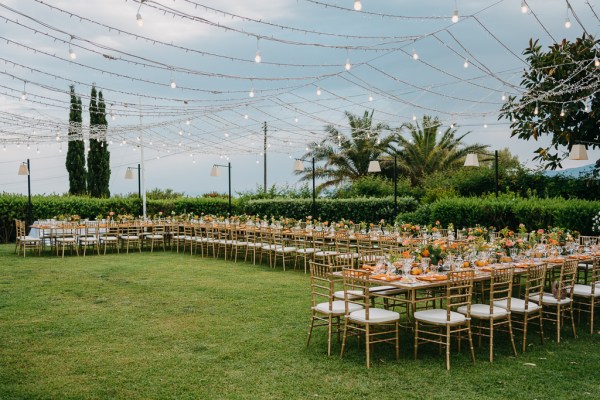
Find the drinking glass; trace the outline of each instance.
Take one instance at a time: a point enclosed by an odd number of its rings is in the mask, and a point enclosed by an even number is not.
[[[422,258],[421,259],[421,266],[422,274],[426,274],[430,264],[430,258],[424,257]]]

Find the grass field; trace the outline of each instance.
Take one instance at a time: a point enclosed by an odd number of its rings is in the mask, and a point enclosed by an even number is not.
[[[447,372],[436,348],[424,349],[417,361],[412,360],[411,340],[403,333],[400,360],[396,361],[388,347],[376,347],[371,370],[365,369],[365,351],[352,342],[343,360],[338,357],[339,345],[334,343],[335,356],[326,356],[326,333],[317,329],[309,349],[305,345],[310,313],[309,277],[300,272],[273,270],[266,267],[167,253],[117,255],[58,258],[51,256],[21,258],[12,254],[14,246],[0,245],[0,399],[313,399],[386,398],[423,399],[600,399],[600,335],[589,336],[585,325],[581,326],[577,340],[565,328],[563,342],[556,344],[551,339],[542,347],[533,335],[529,352],[512,357],[507,343],[499,343],[495,363],[488,363],[486,346],[476,350],[477,362],[473,367],[466,352],[452,355],[452,370]]]

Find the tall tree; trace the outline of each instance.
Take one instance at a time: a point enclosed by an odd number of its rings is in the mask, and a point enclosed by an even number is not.
[[[398,143],[399,149],[397,153],[398,174],[408,177],[412,186],[419,186],[427,176],[433,173],[461,168],[467,153],[484,153],[487,146],[479,144],[465,145],[462,141],[469,133],[456,137],[456,129],[448,126],[440,135],[438,132],[442,125],[437,117],[423,116],[422,122],[404,124],[398,130]],[[405,130],[409,132],[409,137],[404,137],[401,133]]]
[[[81,98],[76,96],[75,92],[74,85],[70,85],[70,113],[69,117],[68,148],[66,159],[66,166],[69,176],[69,193],[73,195],[81,195],[86,193],[86,179],[85,156],[85,148],[82,135],[82,105]]]
[[[600,128],[600,96],[596,96],[600,83],[600,72],[597,55],[600,42],[586,34],[572,42],[564,40],[549,47],[548,51],[542,51],[542,47],[537,41],[530,40],[529,45],[523,52],[530,67],[524,73],[521,85],[525,89],[520,97],[511,96],[501,109],[500,117],[511,121],[512,135],[524,140],[538,139],[545,135],[551,136],[551,144],[537,149],[535,158],[545,165],[543,167],[554,169],[561,166],[561,162],[567,155],[572,145],[579,143],[588,144],[594,147],[600,147],[600,138],[597,133]],[[600,168],[600,160],[596,160],[596,173]]]
[[[302,158],[307,159],[314,157],[316,162],[324,162],[324,164],[315,168],[315,177],[325,182],[319,184],[320,188],[335,186],[352,181],[367,175],[369,162],[378,158],[383,154],[390,151],[395,140],[392,134],[384,135],[389,129],[387,125],[381,123],[373,124],[373,112],[365,111],[361,117],[345,111],[350,130],[349,135],[342,132],[332,125],[325,126],[326,136],[322,141],[309,144],[309,150]],[[301,180],[307,181],[312,179],[312,168],[296,173],[303,175]]]
[[[90,124],[89,149],[87,162],[88,166],[87,181],[89,194],[93,197],[109,197],[110,193],[108,185],[110,176],[109,155],[106,140],[106,128],[107,124],[105,116],[105,106],[101,92],[99,96],[94,85],[91,91],[89,111],[90,115]]]

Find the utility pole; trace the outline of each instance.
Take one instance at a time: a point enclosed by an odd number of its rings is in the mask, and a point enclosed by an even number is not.
[[[264,141],[263,156],[264,180],[263,187],[265,195],[267,192],[267,122],[265,121],[263,125],[264,133]]]

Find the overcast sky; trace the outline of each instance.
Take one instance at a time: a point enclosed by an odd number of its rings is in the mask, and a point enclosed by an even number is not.
[[[4,0],[0,6],[0,62],[0,153],[0,191],[27,193],[26,179],[17,175],[18,163],[30,158],[33,194],[68,192],[68,176],[64,168],[69,107],[68,86],[73,83],[84,104],[84,135],[87,135],[89,94],[93,83],[102,90],[107,104],[112,173],[110,187],[112,193],[136,192],[137,181],[124,181],[126,167],[139,164],[143,146],[147,188],[169,188],[191,195],[227,190],[226,170],[217,178],[209,176],[211,165],[231,163],[234,192],[252,189],[263,182],[263,122],[268,123],[268,185],[298,184],[292,172],[294,158],[302,156],[308,143],[322,138],[325,125],[330,124],[347,133],[345,110],[358,114],[374,109],[375,119],[395,127],[426,115],[438,116],[444,125],[457,124],[460,133],[471,131],[465,142],[488,144],[492,150],[507,147],[529,166],[538,143],[511,139],[507,122],[496,120],[503,94],[519,95],[521,75],[526,67],[522,52],[532,37],[546,47],[565,38],[572,40],[583,33],[598,34],[598,1],[571,0],[571,10],[563,0],[530,0],[525,14],[519,0],[456,1],[459,22],[450,21],[456,4],[452,1],[362,0],[362,11],[353,10],[353,0],[211,0],[148,0],[143,3],[131,0]],[[564,167],[582,166],[582,162],[565,161]],[[144,26],[137,24],[138,7]],[[258,50],[263,60],[254,62]],[[572,28],[564,27],[568,17]],[[70,48],[77,58],[69,58]]]

